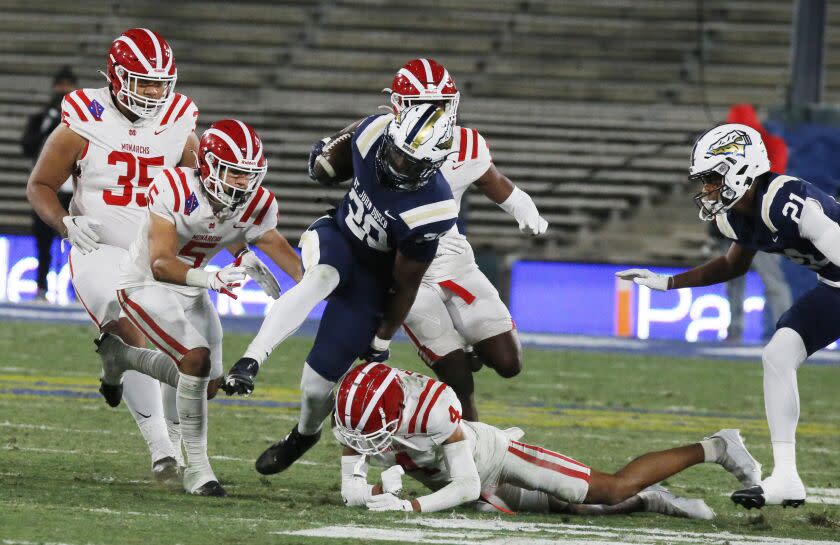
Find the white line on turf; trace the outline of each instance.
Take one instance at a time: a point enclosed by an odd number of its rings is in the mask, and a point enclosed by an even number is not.
[[[30,429],[44,431],[51,431],[77,433],[82,433],[105,434],[109,435],[115,433],[111,430],[99,429],[85,429],[58,427],[21,423],[15,423],[7,421],[0,422],[0,427],[23,429]]]
[[[273,532],[277,534],[301,536],[316,538],[337,538],[346,539],[350,536],[361,541],[389,541],[462,545],[545,545],[557,543],[560,539],[566,545],[602,545],[611,544],[654,545],[678,543],[716,545],[827,545],[835,542],[743,535],[726,532],[685,532],[640,528],[622,528],[577,524],[524,523],[498,520],[452,518],[448,519],[420,519],[404,521],[416,524],[422,528],[385,528],[349,526],[327,526],[302,530]]]
[[[1,450],[12,451],[57,454],[63,454],[76,455],[89,454],[91,453],[75,450],[69,450],[45,448],[29,447],[24,447],[13,445],[3,445]],[[119,454],[120,451],[108,449],[103,450],[96,450],[95,453],[108,454]]]

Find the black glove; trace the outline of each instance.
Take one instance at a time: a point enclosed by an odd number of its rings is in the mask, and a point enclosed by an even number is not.
[[[233,366],[223,380],[221,387],[228,396],[233,395],[250,395],[254,389],[254,381],[259,369],[259,365],[256,360],[249,358],[241,358]]]
[[[384,363],[390,358],[390,352],[389,348],[390,340],[386,341],[375,337],[366,351],[366,352],[360,355],[360,359],[369,363]]]
[[[310,152],[308,163],[308,174],[310,178],[314,181],[318,181],[318,180],[315,174],[314,169],[316,159],[321,153],[324,147],[331,139],[328,137],[321,139],[314,143]]]

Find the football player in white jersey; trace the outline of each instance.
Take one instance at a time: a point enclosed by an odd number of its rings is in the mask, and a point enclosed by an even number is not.
[[[107,333],[98,341],[98,351],[103,357],[103,394],[119,403],[121,376],[129,369],[146,373],[177,389],[177,408],[188,459],[182,482],[186,491],[195,495],[226,496],[210,466],[207,454],[207,399],[214,397],[222,375],[222,331],[220,321],[207,293],[209,289],[237,298],[232,291],[249,275],[275,300],[281,294],[276,279],[254,253],[246,249],[234,263],[214,272],[205,269],[208,262],[222,249],[253,243],[296,281],[302,277],[301,259],[276,229],[278,208],[274,195],[261,186],[267,167],[260,138],[252,128],[239,120],[222,120],[215,123],[202,135],[198,153],[198,170],[183,168],[166,169],[156,176],[148,191],[148,212],[122,263],[117,296],[124,313],[160,351],[130,347]]]
[[[506,379],[515,376],[522,370],[521,346],[509,311],[495,288],[477,266],[472,248],[456,226],[440,239],[438,253],[425,275],[414,304],[404,324],[404,328],[421,357],[441,379],[454,389],[464,408],[464,417],[469,420],[478,420],[473,394],[474,386],[471,368],[486,364]],[[494,167],[487,143],[477,130],[454,125],[452,153],[440,170],[450,187],[459,210],[464,193],[473,183],[487,197],[515,218],[522,232],[534,236],[543,235],[549,226],[530,197]],[[445,108],[455,124],[460,94],[448,71],[433,59],[418,58],[406,63],[395,75],[389,92],[392,110],[396,114],[408,107],[422,103],[432,103]],[[310,165],[314,164],[323,144],[318,143],[310,157]]]
[[[541,447],[520,442],[522,432],[517,428],[505,431],[486,424],[461,420],[461,406],[451,387],[428,377],[377,363],[363,363],[351,370],[338,385],[335,402],[334,433],[343,446],[341,495],[348,506],[365,506],[375,511],[435,512],[481,499],[504,512],[527,511],[591,514],[609,514],[645,510],[692,518],[712,518],[714,514],[703,501],[678,498],[653,485],[693,465],[708,462],[720,464],[745,486],[760,480],[760,467],[743,444],[738,429],[723,430],[697,443],[639,456],[614,474],[599,472],[569,457]],[[418,480],[434,492],[411,500],[400,497],[403,472]],[[380,483],[371,486],[367,480],[368,461],[387,468]]]
[[[148,186],[161,169],[178,165],[195,166],[194,151],[198,144],[194,132],[198,111],[192,100],[174,91],[177,76],[176,63],[170,46],[157,32],[135,27],[122,33],[111,45],[107,62],[108,87],[73,91],[65,96],[62,105],[62,122],[48,138],[28,182],[27,197],[39,216],[72,244],[69,260],[72,281],[77,296],[98,328],[116,334],[132,346],[145,346],[146,338],[121,314],[115,295],[119,265],[146,212]],[[175,478],[181,453],[174,393],[169,387],[163,388],[155,381],[136,372],[125,375],[126,403],[149,447],[154,475],[160,480]],[[59,203],[57,189],[72,174],[75,188],[69,212]]]

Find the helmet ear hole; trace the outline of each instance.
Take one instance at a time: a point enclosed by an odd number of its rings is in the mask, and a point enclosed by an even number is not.
[[[744,165],[737,173],[738,176],[744,175],[748,168],[748,165]]]

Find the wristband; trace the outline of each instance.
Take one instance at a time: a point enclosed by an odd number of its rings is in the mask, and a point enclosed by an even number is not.
[[[389,339],[382,339],[377,336],[376,335],[371,343],[371,347],[376,351],[383,352],[389,348],[391,340]]]
[[[237,259],[241,257],[248,252],[252,250],[246,245],[243,249],[239,250],[234,256],[236,260]]]
[[[210,273],[201,269],[191,268],[186,272],[185,285],[203,288],[208,288],[209,280]]]

